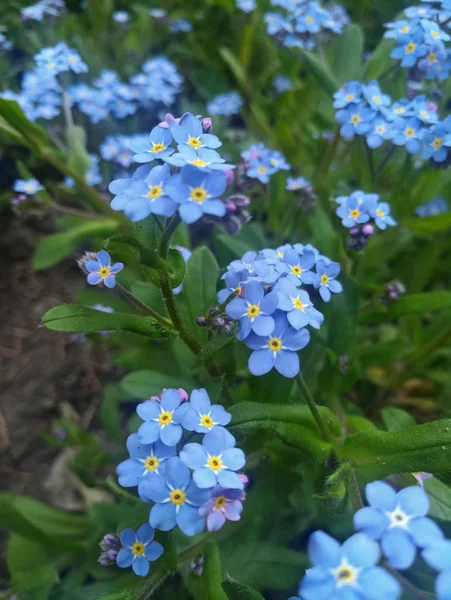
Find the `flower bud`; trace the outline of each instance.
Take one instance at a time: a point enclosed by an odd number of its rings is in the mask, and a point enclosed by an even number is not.
[[[209,133],[212,131],[213,127],[212,119],[208,117],[206,117],[201,119],[201,122],[203,133]]]

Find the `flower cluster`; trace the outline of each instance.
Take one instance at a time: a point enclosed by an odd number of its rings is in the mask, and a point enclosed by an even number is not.
[[[420,14],[415,14],[408,20],[399,20],[385,25],[389,29],[385,34],[386,38],[394,39],[396,44],[390,56],[401,61],[401,66],[410,69],[417,69],[421,77],[430,80],[438,79],[443,81],[449,77],[451,66],[449,58],[449,51],[445,46],[444,42],[450,41],[451,37],[439,27],[439,12],[427,7],[428,18],[421,18]]]
[[[231,91],[231,92],[220,94],[215,97],[207,103],[207,110],[210,115],[220,115],[231,116],[239,113],[240,109],[243,104],[243,100],[239,94],[235,91]]]
[[[386,286],[382,294],[380,295],[379,300],[382,304],[388,304],[406,293],[406,289],[403,283],[399,281],[393,281]]]
[[[341,545],[334,539],[322,531],[315,532],[309,539],[308,552],[313,568],[307,570],[300,584],[299,593],[303,600],[317,600],[321,598],[341,598],[350,597],[362,600],[381,598],[385,600],[397,600],[401,597],[402,589],[392,571],[409,569],[419,554],[427,564],[439,573],[434,585],[438,600],[447,600],[451,586],[451,541],[447,540],[435,522],[426,516],[429,510],[429,499],[423,487],[414,486],[403,489],[397,493],[391,486],[380,480],[366,485],[366,497],[369,505],[357,511],[354,517],[354,526],[359,531]],[[383,557],[392,569],[391,573],[378,564]]]
[[[146,136],[141,134],[136,134],[131,136],[115,135],[110,135],[106,137],[104,141],[100,146],[100,153],[103,160],[108,161],[113,161],[123,168],[128,169],[133,162],[133,152],[130,146],[133,141],[135,143],[146,140]]]
[[[133,545],[149,543],[152,538],[149,529],[153,528],[168,532],[178,526],[187,536],[197,535],[207,527],[208,531],[216,531],[222,527],[226,520],[239,521],[242,510],[242,502],[245,498],[244,489],[247,477],[236,472],[245,466],[245,454],[235,446],[236,440],[224,427],[230,423],[231,415],[220,405],[212,405],[205,389],[193,390],[189,399],[184,390],[166,389],[160,397],[153,397],[137,406],[137,414],[144,421],[137,433],[129,436],[126,445],[131,457],[117,466],[119,484],[124,487],[136,487],[142,502],[153,502],[149,517],[150,528],[145,530],[147,536],[137,535],[128,533],[126,541],[121,533],[121,541],[126,551],[126,564],[121,562],[125,554],[118,553],[117,562],[119,566],[132,566],[137,574],[144,575],[148,573],[148,564],[137,570],[134,566],[137,557],[142,556],[148,560],[156,560],[148,557],[144,548]],[[187,442],[183,431],[191,432],[189,436],[200,435],[199,442]]]
[[[63,0],[40,0],[39,2],[21,9],[21,17],[25,20],[31,20],[42,21],[46,17],[57,17],[64,11],[65,7]]]
[[[44,188],[39,181],[33,178],[25,180],[21,179],[16,180],[13,185],[13,190],[19,193],[25,194],[28,196],[33,196],[38,192],[44,189]]]
[[[256,7],[256,0],[236,0],[236,4],[238,8],[244,12],[248,13],[253,11]]]
[[[404,146],[409,154],[416,154],[422,151],[422,159],[431,159],[437,163],[445,161],[448,155],[448,149],[451,145],[451,117],[447,117],[444,121],[439,121],[436,104],[428,100],[422,95],[416,96],[413,100],[403,99],[393,104],[390,97],[382,92],[376,80],[366,85],[353,80],[345,84],[334,96],[334,106],[337,110],[336,119],[341,125],[340,133],[344,139],[352,139],[355,134],[365,136],[368,146],[373,149],[381,146],[387,139],[397,146]]]
[[[419,206],[415,209],[415,213],[420,217],[425,218],[431,216],[437,215],[449,211],[449,207],[448,203],[445,198],[441,197],[437,197],[428,202],[423,204]]]
[[[316,0],[271,0],[272,5],[282,8],[286,12],[269,12],[265,14],[265,21],[267,25],[267,32],[288,47],[297,47],[305,49],[312,49],[316,44],[317,37],[325,32],[341,33],[345,25],[349,23],[349,17],[341,6],[331,10],[324,9]]]
[[[186,113],[179,120],[167,114],[167,120],[152,129],[150,136],[130,141],[130,149],[135,152],[134,161],[141,164],[131,178],[113,180],[109,188],[115,196],[111,204],[113,210],[123,210],[132,221],[139,221],[151,214],[169,217],[178,212],[181,219],[190,224],[200,219],[204,214],[222,217],[227,213],[226,205],[220,198],[227,186],[227,177],[225,171],[234,167],[226,163],[214,149],[221,146],[220,140],[215,136],[207,132],[211,131],[211,119],[201,120],[190,113]],[[181,168],[178,173],[171,173],[170,165]],[[171,146],[174,140],[177,144],[177,154]],[[147,164],[159,160],[157,165],[153,167]]]
[[[339,264],[331,261],[326,257],[320,255],[318,250],[310,245],[295,244],[294,247],[288,244],[275,250],[265,249],[258,253],[248,252],[242,258],[231,262],[223,278],[227,287],[218,293],[218,302],[225,303],[233,293],[235,297],[226,305],[226,313],[238,322],[237,338],[253,350],[248,365],[251,373],[258,376],[267,373],[274,368],[285,377],[292,378],[298,374],[300,367],[298,352],[309,343],[310,335],[306,327],[320,328],[324,319],[322,314],[314,308],[310,295],[304,288],[309,285],[309,292],[315,294],[317,290],[321,298],[327,303],[331,298],[331,294],[342,292],[342,286],[336,279],[340,271]]]
[[[339,206],[336,210],[336,214],[342,219],[342,224],[348,228],[352,228],[360,224],[368,223],[372,218],[379,229],[384,230],[389,226],[396,226],[396,221],[391,217],[389,204],[384,202],[379,202],[379,195],[375,194],[367,194],[360,189],[349,196],[342,196],[335,199]]]
[[[265,147],[263,143],[252,144],[247,150],[241,152],[241,156],[245,162],[246,172],[246,176],[252,179],[256,179],[265,185],[269,182],[271,175],[281,170],[286,170],[290,169],[290,165],[285,158],[280,152]]]
[[[44,77],[55,76],[60,73],[70,71],[78,74],[87,72],[88,68],[81,58],[77,51],[68,47],[64,42],[59,42],[56,46],[41,49],[34,57],[37,69],[36,73],[39,77],[44,76]]]

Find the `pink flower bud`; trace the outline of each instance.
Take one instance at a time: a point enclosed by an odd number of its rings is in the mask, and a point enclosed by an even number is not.
[[[189,397],[187,392],[183,389],[179,387],[177,391],[179,392],[180,398],[182,402],[188,401]]]
[[[370,236],[374,234],[374,226],[370,224],[366,224],[362,226],[362,231],[366,236]]]

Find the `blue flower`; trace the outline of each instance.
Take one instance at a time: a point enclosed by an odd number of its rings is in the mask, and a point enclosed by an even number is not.
[[[209,115],[222,115],[229,116],[239,114],[240,108],[243,104],[243,100],[236,91],[220,94],[215,97],[209,102],[207,104],[207,110]]]
[[[147,524],[140,527],[136,532],[132,529],[125,529],[120,534],[120,539],[122,546],[116,558],[117,565],[122,568],[126,568],[132,566],[133,571],[140,576],[146,576],[151,568],[149,563],[158,560],[164,552],[163,546],[159,543],[153,540],[154,534],[154,530]]]
[[[178,124],[171,125],[170,130],[174,139],[178,145],[178,149],[181,153],[185,147],[191,148],[197,150],[200,148],[219,148],[222,144],[218,138],[214,135],[203,133],[201,121],[190,113],[186,113],[181,119]]]
[[[148,167],[143,165],[137,169],[132,179],[121,179],[113,181],[109,186],[109,190],[117,196],[111,201],[111,207],[115,210],[123,210],[126,215],[134,222],[142,220],[150,214],[154,214],[167,217],[173,215],[177,209],[177,205],[170,197],[167,192],[166,188],[170,181],[170,170],[168,165],[157,166],[149,171]]]
[[[244,12],[248,13],[253,11],[256,7],[256,0],[236,0],[236,4],[238,8]]]
[[[441,29],[435,21],[427,20],[422,18],[421,23],[424,33],[424,37],[425,43],[430,44],[435,44],[438,40],[443,41],[450,41],[451,37],[446,32]]]
[[[436,540],[441,539],[443,535],[437,525],[430,519],[426,517],[429,509],[429,500],[425,490],[418,486],[406,488],[397,493],[392,487],[380,480],[366,485],[366,497],[370,506],[360,509],[354,516],[354,524],[357,529],[362,530],[373,539],[381,541],[382,550],[391,566],[397,569],[408,569],[415,560],[417,547],[424,548]]]
[[[289,280],[296,285],[299,286],[303,283],[311,283],[310,269],[314,266],[316,261],[315,254],[310,251],[304,251],[301,256],[294,248],[287,248],[284,253],[281,263],[279,265],[279,269],[282,269],[282,272],[286,272]]]
[[[179,457],[172,457],[166,462],[164,475],[157,475],[143,484],[143,491],[155,504],[151,510],[149,520],[151,526],[164,531],[169,531],[177,525],[187,536],[195,535],[203,531],[205,527],[205,518],[199,515],[199,507],[211,497],[211,489],[200,489],[192,479],[189,470]]]
[[[218,484],[230,489],[243,489],[244,484],[236,472],[245,465],[245,456],[242,450],[235,448],[235,439],[223,429],[216,429],[207,433],[202,440],[202,444],[194,443],[186,444],[180,452],[180,457],[184,464],[194,470],[193,479],[199,488],[212,488]]]
[[[246,270],[242,271],[237,271],[234,270],[226,272],[223,278],[225,281],[227,287],[219,291],[217,295],[218,302],[221,303],[225,302],[230,295],[235,292],[241,297],[242,291],[242,283],[246,280],[248,276],[248,272]]]
[[[362,87],[360,83],[356,81],[352,81],[344,84],[340,90],[334,94],[334,100],[333,107],[337,109],[341,109],[346,107],[351,104],[355,104],[359,102],[361,98],[362,91]]]
[[[390,56],[397,59],[401,60],[401,66],[403,67],[410,68],[414,66],[419,58],[425,56],[428,52],[428,47],[424,42],[424,35],[422,30],[418,27],[411,33],[399,36],[397,42],[399,45],[393,49]]]
[[[123,487],[133,487],[138,486],[138,492],[140,496],[144,501],[148,501],[142,490],[142,484],[146,479],[162,473],[164,464],[166,460],[175,455],[175,447],[171,447],[167,446],[160,441],[155,442],[155,444],[143,444],[140,442],[137,434],[131,434],[127,440],[127,448],[130,455],[130,458],[120,463],[117,467],[118,483]]]
[[[380,552],[378,544],[367,536],[360,533],[353,535],[341,545],[331,537],[322,531],[317,531],[311,535],[308,545],[308,555],[313,565],[312,569],[307,570],[306,574],[300,585],[299,593],[303,600],[336,600],[340,599],[371,600],[378,598],[386,600],[398,600],[401,595],[401,588],[398,582],[382,568],[376,566],[380,556]]]
[[[317,273],[313,283],[314,287],[319,289],[320,296],[325,302],[329,302],[331,298],[331,293],[341,293],[343,288],[340,283],[335,279],[340,272],[340,266],[338,263],[332,262],[328,265],[322,258],[316,262],[316,269]]]
[[[220,530],[227,520],[234,521],[239,521],[243,507],[242,502],[245,498],[244,490],[236,489],[230,489],[220,486],[216,486],[212,491],[212,497],[199,508],[200,515],[207,517],[207,530],[210,532]]]
[[[138,436],[141,443],[146,444],[151,444],[161,439],[162,442],[168,446],[174,446],[180,441],[182,434],[182,428],[180,424],[184,414],[188,408],[186,404],[181,404],[181,399],[178,391],[174,389],[167,389],[162,394],[160,403],[150,400],[144,402],[139,405],[136,410],[138,414],[145,422],[140,427],[138,431]]]
[[[219,426],[225,426],[230,422],[231,418],[230,413],[226,412],[223,406],[217,405],[212,406],[208,394],[204,388],[197,390],[193,390],[190,397],[189,407],[182,419],[181,424],[186,430],[204,434],[215,429]]]
[[[312,306],[308,293],[303,290],[300,290],[287,278],[279,280],[276,289],[279,299],[278,308],[286,312],[288,321],[293,328],[298,330],[309,325],[319,330],[324,320],[323,315]]]
[[[445,198],[441,197],[437,197],[430,201],[419,206],[415,209],[415,213],[420,217],[424,218],[435,215],[450,211],[449,210],[449,206]]]
[[[96,285],[102,282],[107,288],[114,288],[116,284],[115,276],[123,269],[124,264],[119,262],[111,265],[111,258],[107,251],[103,250],[97,253],[97,260],[89,260],[84,263],[85,268],[89,273],[86,281],[91,285]]]
[[[448,54],[446,49],[442,42],[440,42],[429,47],[428,54],[418,62],[418,67],[422,73],[423,77],[428,80],[433,80],[435,79],[444,80],[448,78],[451,67],[451,63],[448,59]]]
[[[367,134],[371,128],[371,123],[376,116],[376,111],[373,110],[362,105],[352,104],[345,109],[339,110],[336,115],[336,120],[342,125],[340,132],[344,139],[352,139],[355,134]]]
[[[373,195],[361,195],[360,192],[354,192],[336,209],[336,213],[342,220],[342,224],[347,228],[356,226],[354,225],[368,222],[370,218],[367,212],[367,204]]]
[[[130,16],[128,12],[122,10],[118,10],[113,12],[112,17],[115,22],[122,24],[126,23],[130,20]]]
[[[372,109],[377,110],[390,106],[391,102],[390,96],[383,94],[377,81],[373,81],[367,85],[362,85],[362,92],[363,96],[367,101]]]
[[[379,203],[376,198],[373,200],[368,202],[368,210],[371,217],[375,219],[375,223],[381,230],[385,230],[389,226],[393,226],[398,223],[391,217],[390,212],[390,204],[383,202]]]
[[[284,313],[281,312],[274,315],[275,326],[273,332],[269,335],[264,337],[251,333],[245,341],[246,345],[255,351],[250,355],[248,365],[252,374],[257,376],[266,374],[274,367],[279,373],[288,378],[293,378],[298,374],[300,367],[299,358],[296,352],[303,348],[309,343],[310,335],[308,331],[304,328],[297,331],[290,326]]]
[[[169,164],[178,167],[182,167],[187,165],[191,165],[200,169],[211,170],[226,170],[235,168],[234,165],[227,164],[216,151],[208,148],[200,148],[197,150],[189,146],[184,146],[179,148],[179,152],[174,154],[173,156],[166,156],[163,160]]]
[[[38,180],[31,178],[26,180],[20,179],[16,180],[13,185],[13,190],[31,196],[44,189],[44,187],[40,184]]]
[[[437,123],[436,125],[427,130],[423,136],[423,144],[422,159],[432,159],[436,162],[442,162],[446,160],[448,153],[446,145],[447,141],[448,131],[446,127],[443,123]]]
[[[266,157],[264,160],[255,159],[250,161],[248,170],[246,172],[246,177],[257,179],[264,184],[268,183],[271,175],[276,172],[276,169],[270,165],[269,161]]]
[[[386,120],[382,118],[376,118],[371,125],[371,129],[368,131],[366,139],[369,147],[373,149],[377,148],[381,146],[385,140],[391,140],[395,132],[391,123]]]
[[[419,119],[415,117],[412,117],[408,119],[400,118],[394,121],[393,126],[395,130],[395,133],[392,139],[394,145],[405,146],[407,151],[411,154],[417,154],[421,149],[421,141],[424,130]]]
[[[181,173],[171,178],[167,185],[166,190],[171,199],[179,205],[179,213],[182,220],[187,223],[190,224],[201,218],[204,213],[221,217],[225,215],[226,211],[226,205],[218,198],[225,190],[227,185],[225,173],[219,172],[209,173],[189,165],[182,168]]]
[[[278,302],[278,295],[272,291],[266,295],[263,285],[255,280],[250,282],[243,284],[243,297],[233,299],[226,307],[227,314],[234,319],[239,320],[239,333],[238,338],[243,341],[253,330],[257,335],[266,336],[272,333],[275,325],[272,315],[277,308]]]
[[[293,83],[291,79],[287,76],[281,75],[277,75],[273,80],[273,85],[275,90],[280,94],[293,89]]]
[[[143,163],[149,162],[155,159],[164,159],[170,156],[174,151],[174,149],[169,147],[172,141],[172,135],[169,129],[156,126],[151,131],[148,140],[133,140],[130,144],[130,148],[136,153],[133,157],[134,162]]]

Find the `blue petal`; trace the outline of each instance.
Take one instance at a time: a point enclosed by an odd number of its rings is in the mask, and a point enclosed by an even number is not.
[[[200,420],[198,411],[193,408],[188,409],[181,420],[181,424],[183,428],[189,431],[193,431],[199,426]]]
[[[153,541],[146,547],[144,555],[147,560],[152,562],[157,560],[164,553],[164,549],[162,545],[158,542]]]
[[[192,469],[197,469],[202,467],[206,464],[207,460],[207,455],[204,449],[200,444],[196,443],[187,443],[180,452],[180,457],[183,462],[187,466]]]
[[[230,423],[231,419],[231,414],[226,411],[223,406],[219,405],[213,405],[210,412],[211,417],[215,423],[220,423],[218,424],[224,426]]]
[[[307,571],[305,576],[301,583],[299,591],[303,600],[335,600],[336,596],[334,593],[336,589],[335,579],[331,573],[321,568],[312,568]]]
[[[451,540],[440,539],[432,543],[422,552],[422,556],[426,563],[434,569],[438,571],[451,570]]]
[[[144,556],[138,556],[134,561],[132,565],[132,568],[136,575],[142,576],[146,576],[148,574],[150,567],[150,565],[148,561]]]
[[[217,199],[208,199],[201,204],[203,213],[213,215],[218,217],[222,217],[226,214],[227,210],[225,204],[221,200]]]
[[[160,433],[160,424],[152,421],[149,421],[142,424],[138,430],[138,436],[141,442],[145,444],[150,444],[155,442],[159,439]]]
[[[137,406],[136,411],[140,418],[146,421],[150,421],[156,418],[158,418],[161,412],[159,403],[151,400],[147,400]]]
[[[98,261],[102,267],[107,267],[111,264],[111,260],[110,256],[107,251],[102,250],[97,253],[97,259]]]
[[[202,414],[208,413],[211,407],[211,403],[210,399],[206,390],[202,388],[202,389],[192,391],[190,398],[191,405],[199,412]]]
[[[360,567],[366,569],[375,565],[378,561],[380,554],[379,544],[363,533],[355,534],[345,541],[342,547],[342,552],[353,566]]]
[[[363,571],[359,577],[359,583],[364,593],[365,600],[381,600],[382,598],[385,600],[397,600],[400,596],[402,591],[400,585],[390,574],[380,567],[374,567]]]
[[[226,488],[235,489],[244,489],[244,483],[236,473],[232,471],[228,470],[222,470],[218,473],[218,477],[217,477],[219,484]]]
[[[140,478],[144,471],[144,467],[141,463],[134,459],[127,459],[119,464],[116,469],[118,477],[118,483],[123,487],[129,487],[136,486]]]
[[[225,467],[233,471],[236,471],[244,467],[246,461],[244,453],[241,449],[235,448],[230,448],[223,451],[222,457],[222,461]]]
[[[244,294],[246,301],[253,305],[259,305],[260,301],[264,298],[264,289],[262,284],[257,281],[251,281],[244,284]]]
[[[451,600],[451,570],[447,570],[439,574],[436,580],[435,584],[435,588],[437,596],[437,600]]]
[[[95,273],[90,273],[87,277],[87,282],[91,285],[95,285],[99,284],[102,280],[102,278],[99,274]]]
[[[274,365],[274,361],[272,353],[269,349],[259,349],[261,350],[256,350],[251,354],[249,358],[248,365],[250,372],[254,375],[258,376],[263,375],[267,373],[272,369]]]
[[[423,548],[430,544],[443,538],[443,533],[437,524],[432,519],[425,517],[413,519],[409,522],[409,530],[413,539],[418,546]]]
[[[175,446],[180,440],[182,436],[182,427],[177,424],[172,423],[161,428],[160,435],[161,441],[168,446]]]
[[[203,489],[210,488],[214,487],[217,483],[217,477],[209,467],[202,467],[195,470],[193,474],[193,478],[195,482],[198,487]]]
[[[299,356],[294,352],[287,350],[281,350],[276,356],[275,363],[275,367],[278,372],[282,375],[288,378],[293,378],[299,373],[300,367]]]
[[[122,568],[126,568],[131,566],[134,560],[134,555],[132,551],[128,549],[121,549],[118,554],[116,560],[118,566]]]
[[[205,518],[200,516],[196,507],[189,506],[188,504],[183,504],[180,508],[176,516],[177,524],[184,533],[189,536],[192,536],[202,532],[205,527]]]
[[[365,492],[368,503],[374,508],[378,508],[384,511],[391,512],[395,509],[397,502],[397,496],[395,490],[389,485],[381,481],[376,481],[366,485]]]
[[[399,528],[389,530],[382,538],[381,543],[383,552],[391,566],[397,569],[408,569],[414,562],[416,554],[416,548],[414,544],[407,533]]]
[[[163,531],[168,531],[172,529],[176,526],[176,507],[172,502],[168,502],[164,504],[155,504],[151,510],[149,519],[150,525],[154,528],[159,529]]]
[[[169,484],[174,488],[185,488],[188,484],[190,480],[190,472],[186,466],[179,457],[172,457],[166,462],[165,471],[165,477]]]
[[[105,286],[111,289],[115,287],[116,283],[115,276],[111,274],[107,276],[106,276],[103,281]]]
[[[140,526],[136,533],[136,536],[138,540],[144,544],[147,544],[151,542],[154,536],[154,531],[150,526],[149,524],[145,524],[141,526]]]
[[[221,429],[214,429],[205,435],[202,444],[206,451],[212,456],[217,456],[222,453],[225,448],[230,446],[227,445],[227,441],[225,431]]]
[[[193,202],[190,202],[186,204],[182,204],[179,208],[179,213],[181,218],[185,223],[190,224],[194,223],[201,218],[203,214],[201,209],[199,205]]]
[[[163,392],[161,399],[161,404],[162,408],[166,411],[172,411],[176,409],[180,405],[181,401],[179,392],[175,389],[168,389]]]
[[[156,474],[149,478],[145,478],[141,483],[141,487],[146,496],[152,501],[160,503],[168,499],[170,492],[165,479],[162,475]]]
[[[136,535],[134,530],[130,528],[127,528],[120,533],[120,538],[121,544],[125,547],[132,547],[136,540]]]
[[[252,324],[252,328],[258,336],[269,336],[273,332],[275,325],[274,320],[271,316],[267,316],[260,314],[254,320]]]
[[[380,539],[383,533],[388,527],[390,523],[388,517],[380,510],[370,507],[364,507],[354,514],[354,525],[357,530],[362,530],[373,539]]]
[[[203,489],[198,487],[192,479],[189,484],[185,491],[187,498],[188,502],[192,505],[197,507],[202,505],[206,502],[211,498],[211,489]]]
[[[96,273],[100,270],[101,266],[98,261],[90,260],[89,260],[84,263],[85,268],[90,272],[92,272]]]
[[[400,491],[397,497],[397,501],[401,509],[410,516],[421,517],[425,516],[429,510],[429,499],[424,489],[419,486],[411,486]]]
[[[308,544],[308,554],[311,561],[314,566],[321,566],[327,568],[335,568],[340,564],[341,556],[341,551],[340,544],[333,538],[327,534],[321,531],[317,531],[311,535]]]

